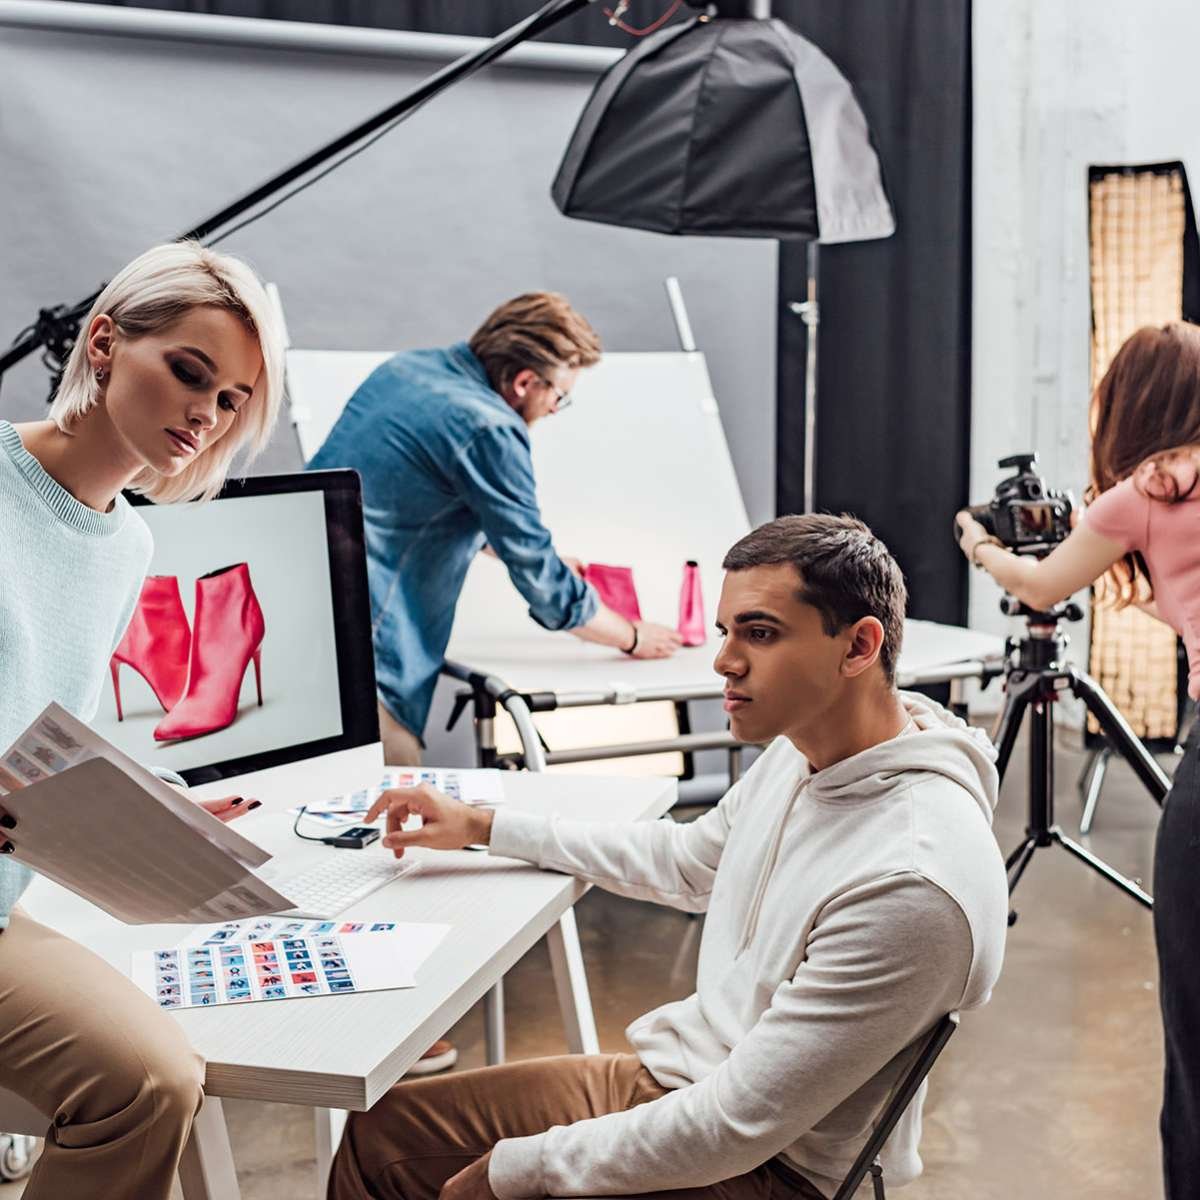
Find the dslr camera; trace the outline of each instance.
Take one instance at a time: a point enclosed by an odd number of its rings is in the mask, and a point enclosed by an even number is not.
[[[998,483],[992,499],[986,503],[967,507],[966,511],[1007,548],[1018,554],[1042,556],[1066,539],[1071,531],[1070,517],[1074,501],[1070,492],[1051,489],[1036,471],[1037,453],[1014,454],[998,462],[1000,469],[1015,469],[1016,473]],[[956,538],[961,539],[962,530],[955,522]]]

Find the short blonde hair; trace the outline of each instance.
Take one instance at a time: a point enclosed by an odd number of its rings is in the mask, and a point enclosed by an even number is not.
[[[600,360],[601,348],[599,337],[585,318],[575,310],[561,293],[533,292],[515,297],[494,310],[470,339],[469,347],[483,365],[494,388],[501,391],[523,369],[546,371],[559,367],[590,367]]]
[[[103,289],[84,320],[79,337],[69,357],[49,416],[64,433],[97,404],[102,390],[87,362],[87,332],[96,316],[107,313],[120,333],[131,339],[164,329],[197,306],[212,306],[235,313],[259,339],[264,367],[251,397],[241,406],[235,427],[176,476],[163,476],[147,467],[132,480],[130,487],[158,503],[212,497],[219,491],[238,452],[246,448],[253,459],[269,440],[284,394],[284,336],[281,318],[254,271],[240,259],[188,241],[155,246],[129,263]]]

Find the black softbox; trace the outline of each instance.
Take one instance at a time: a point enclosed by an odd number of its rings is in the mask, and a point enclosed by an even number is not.
[[[804,239],[826,243],[860,241],[891,236],[894,220],[868,126],[848,81],[822,52],[779,19],[699,18],[651,34],[604,73],[587,103],[552,185],[552,197],[566,216],[666,233]]]

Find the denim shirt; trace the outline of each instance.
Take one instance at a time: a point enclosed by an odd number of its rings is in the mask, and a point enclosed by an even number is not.
[[[383,703],[396,719],[420,737],[424,728],[469,562],[486,541],[506,566],[512,582],[528,603],[531,618],[549,630],[567,630],[586,623],[598,609],[596,594],[561,561],[543,524],[537,500],[528,430],[523,420],[490,385],[483,365],[464,342],[447,348],[401,352],[375,370],[356,391],[308,469],[351,467],[361,475],[378,690]]]

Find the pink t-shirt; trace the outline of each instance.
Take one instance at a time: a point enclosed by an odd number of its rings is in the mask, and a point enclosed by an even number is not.
[[[1173,504],[1151,498],[1146,492],[1154,488],[1153,477],[1144,470],[1110,488],[1086,508],[1082,521],[1093,531],[1120,544],[1125,551],[1140,551],[1149,567],[1157,611],[1183,638],[1189,662],[1189,695],[1200,700],[1200,485],[1183,501]],[[1191,482],[1190,469],[1180,480],[1184,491]]]

